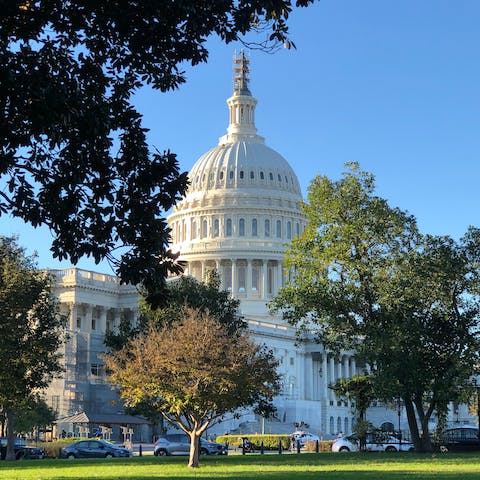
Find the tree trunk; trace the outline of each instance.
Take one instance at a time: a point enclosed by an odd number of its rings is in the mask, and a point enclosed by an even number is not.
[[[7,442],[6,455],[5,460],[16,460],[15,454],[14,445],[15,438],[14,429],[14,416],[12,411],[7,409],[5,412],[7,428]]]
[[[417,396],[414,403],[421,423],[421,430],[420,435],[422,452],[433,452],[433,447],[431,442],[430,435],[428,428],[428,424],[431,414],[433,410],[433,406],[429,407],[427,414],[424,413],[422,401],[418,398],[421,398]]]
[[[405,396],[404,400],[408,423],[412,441],[414,445],[416,451],[418,452],[422,451],[422,443],[420,438],[417,419],[415,413],[415,409],[412,401],[410,397]]]
[[[200,450],[199,446],[200,442],[199,438],[199,434],[196,430],[192,430],[194,431],[189,432],[190,438],[190,455],[189,460],[188,467],[193,468],[199,468],[199,456]]]

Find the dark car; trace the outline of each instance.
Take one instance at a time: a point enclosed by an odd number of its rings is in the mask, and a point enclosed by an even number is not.
[[[435,444],[438,449],[443,452],[454,451],[480,451],[480,439],[478,426],[466,426],[457,427],[444,430],[435,441]]]
[[[154,456],[173,455],[188,455],[190,451],[190,439],[184,434],[168,434],[161,437],[154,443]],[[208,441],[200,437],[200,454],[205,455],[224,455],[228,454],[228,447],[223,444]]]
[[[85,440],[79,441],[61,449],[60,458],[66,458],[70,459],[79,458],[101,458],[124,457],[132,456],[132,452],[124,447],[120,447],[104,440],[97,440],[89,439]]]
[[[41,459],[46,458],[46,453],[44,449],[27,445],[25,439],[16,437],[14,440],[14,447],[15,457],[17,460],[24,459]],[[0,457],[3,461],[6,457],[7,443],[7,437],[0,437]]]

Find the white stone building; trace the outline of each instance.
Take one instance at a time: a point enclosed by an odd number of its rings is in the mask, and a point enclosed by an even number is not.
[[[282,263],[287,242],[303,231],[306,222],[298,206],[302,196],[295,172],[281,155],[266,145],[264,139],[258,135],[254,120],[257,100],[250,93],[248,82],[248,62],[242,54],[235,59],[233,95],[228,99],[229,123],[226,135],[220,137],[218,145],[200,157],[189,174],[191,184],[187,194],[176,206],[168,220],[172,230],[172,251],[180,251],[182,260],[187,262],[186,274],[202,280],[209,269],[217,269],[224,289],[240,300],[240,311],[257,341],[271,347],[279,360],[283,383],[282,393],[275,400],[278,411],[278,420],[265,423],[248,411],[239,420],[229,419],[211,433],[239,430],[282,433],[294,431],[296,423],[308,424],[311,431],[328,438],[340,432],[349,433],[352,426],[352,406],[335,398],[328,385],[362,370],[351,351],[335,356],[316,343],[297,344],[294,329],[283,322],[281,316],[269,314],[268,303],[288,279],[289,275]],[[106,382],[101,356],[105,330],[117,328],[122,316],[136,322],[138,297],[135,288],[120,285],[115,277],[73,269],[56,272],[58,281],[57,292],[64,308],[70,312],[69,337],[65,350],[66,373],[64,378],[55,382],[48,393],[48,401],[64,416],[83,410],[108,413],[122,411],[116,394]],[[399,420],[405,428],[404,417],[379,405],[371,408],[367,416],[377,427],[388,420],[398,428]]]

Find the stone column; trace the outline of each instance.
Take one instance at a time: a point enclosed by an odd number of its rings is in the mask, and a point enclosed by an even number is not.
[[[113,326],[113,331],[117,333],[120,325],[121,314],[120,309],[116,308],[114,309]]]
[[[348,379],[349,378],[350,378],[349,359],[349,358],[346,354],[344,357],[343,364],[343,368],[344,378]]]
[[[335,372],[335,361],[333,356],[330,356],[330,382],[328,383],[334,384],[336,383]],[[329,389],[331,394],[330,397],[331,401],[335,399],[335,395],[333,391],[330,389]]]
[[[238,287],[237,268],[237,261],[236,259],[232,259],[232,283],[231,281],[232,287],[232,296],[235,296],[237,293]]]
[[[277,261],[277,276],[276,280],[275,293],[278,293],[279,289],[283,286],[283,265],[281,261]]]
[[[252,292],[252,260],[248,258],[247,262],[246,277],[246,288],[247,296],[250,296]]]
[[[98,333],[102,334],[104,335],[106,331],[106,323],[107,311],[105,307],[98,307],[99,312],[97,329]]]
[[[207,261],[203,260],[201,262],[201,281],[205,281],[206,269],[206,262]]]
[[[321,398],[327,399],[329,395],[328,395],[330,390],[328,387],[328,365],[327,360],[328,356],[326,352],[324,351],[322,355],[322,385]]]
[[[82,330],[86,333],[91,333],[92,322],[93,314],[93,306],[90,304],[86,304],[85,307],[85,316],[82,323]]]
[[[262,269],[261,288],[262,291],[261,294],[262,299],[268,298],[267,297],[267,292],[268,272],[268,260],[262,260]]]
[[[351,376],[354,377],[352,376],[356,375],[356,362],[355,357],[352,357],[351,360]]]
[[[69,303],[69,318],[68,329],[72,331],[76,329],[76,324],[78,312],[77,309],[77,304],[72,302],[73,303]]]

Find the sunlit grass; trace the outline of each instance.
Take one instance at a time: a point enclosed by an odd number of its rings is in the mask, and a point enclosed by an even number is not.
[[[185,479],[248,479],[287,480],[291,479],[342,480],[448,480],[480,480],[480,454],[416,455],[410,454],[325,454],[245,455],[234,455],[226,457],[202,457],[200,469],[189,469],[186,465],[187,457],[165,457],[157,458],[150,456],[140,458],[104,460],[54,460],[11,462],[0,462],[0,480],[54,480],[79,479],[86,480],[95,479],[116,480]]]

